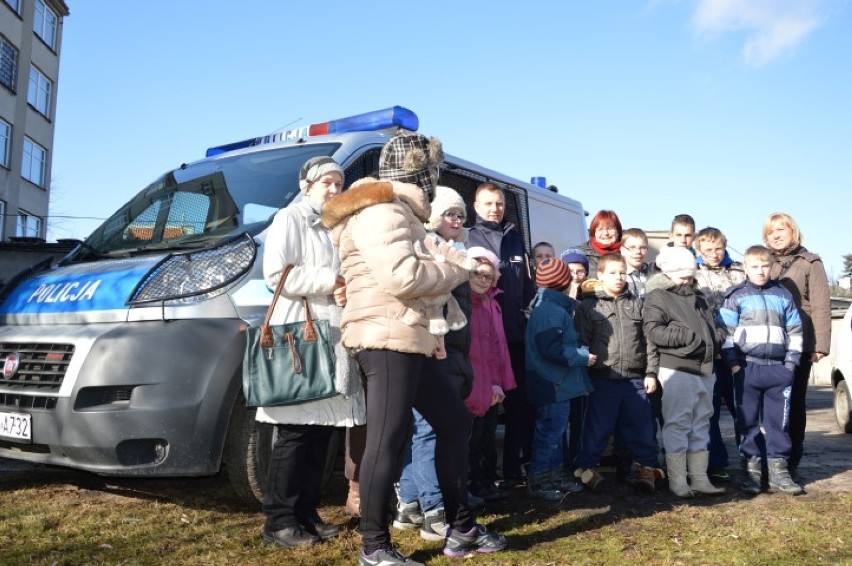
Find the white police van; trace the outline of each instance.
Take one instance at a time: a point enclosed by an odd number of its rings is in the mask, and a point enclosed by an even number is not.
[[[223,466],[238,495],[254,505],[262,497],[273,427],[257,424],[241,393],[241,372],[246,325],[259,323],[272,296],[262,277],[262,245],[274,212],[299,198],[298,169],[310,156],[330,155],[345,167],[347,184],[376,172],[382,145],[399,129],[418,130],[418,116],[403,107],[392,108],[212,148],[204,159],[170,170],[138,193],[60,262],[35,265],[8,283],[0,299],[0,457],[69,467],[109,476],[197,476],[217,474]],[[528,248],[537,240],[550,240],[557,250],[586,240],[584,212],[578,202],[447,154],[439,182],[457,189],[471,204],[476,185],[488,180],[506,189],[506,217],[520,227]]]

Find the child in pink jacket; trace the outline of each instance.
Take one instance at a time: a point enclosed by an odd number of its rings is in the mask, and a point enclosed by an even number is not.
[[[502,292],[496,287],[499,276],[499,259],[490,251],[479,246],[467,249],[467,255],[476,261],[477,265],[470,277],[471,301],[470,331],[471,337],[470,359],[473,369],[474,377],[472,391],[464,402],[474,417],[470,446],[470,463],[471,493],[487,500],[498,499],[504,495],[495,486],[497,457],[496,442],[497,406],[505,397],[505,392],[516,387],[503,326],[501,309],[495,297]]]

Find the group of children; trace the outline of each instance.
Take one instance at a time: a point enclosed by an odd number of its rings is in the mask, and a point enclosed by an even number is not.
[[[645,232],[634,227],[622,232],[620,252],[609,251],[595,257],[596,271],[592,274],[576,250],[565,250],[558,259],[552,246],[544,241],[533,248],[538,293],[531,307],[526,337],[528,394],[537,411],[533,457],[527,471],[529,495],[556,502],[571,490],[570,478],[596,492],[604,479],[597,469],[609,445],[616,459],[627,457],[626,479],[641,491],[653,492],[658,480],[668,475],[669,490],[681,497],[725,492],[710,481],[728,482],[728,457],[719,427],[720,407],[724,402],[735,419],[736,436],[746,478],[739,483],[742,490],[753,495],[762,491],[762,457],[767,461],[769,489],[795,494],[803,491],[786,469],[791,444],[785,426],[789,388],[802,350],[802,323],[790,292],[769,277],[770,251],[761,245],[748,248],[742,265],[731,260],[723,232],[709,226],[696,234],[693,219],[679,214],[673,221],[669,244],[661,249],[654,266],[645,262],[649,244]],[[570,402],[583,398],[577,454],[566,460],[564,454]],[[655,420],[660,420],[666,473],[659,466]],[[603,211],[604,223],[616,217],[612,211]]]

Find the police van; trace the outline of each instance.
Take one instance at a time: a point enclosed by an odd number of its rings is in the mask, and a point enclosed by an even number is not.
[[[246,326],[260,323],[272,296],[263,279],[261,261],[265,235],[275,212],[300,198],[298,171],[307,158],[330,155],[345,168],[347,186],[359,178],[377,173],[380,149],[397,131],[418,129],[418,116],[403,107],[395,107],[210,148],[205,158],[167,172],[138,193],[59,262],[34,265],[8,283],[0,296],[0,451],[2,457],[74,468],[108,476],[147,477],[215,475],[223,468],[238,495],[255,506],[262,497],[274,427],[254,422],[254,409],[245,407],[241,374]],[[585,216],[580,203],[548,189],[525,183],[448,154],[440,172],[440,182],[457,190],[468,203],[468,219],[475,218],[471,204],[476,186],[488,180],[506,190],[506,218],[519,227],[528,249],[538,240],[549,240],[557,250],[586,241]]]

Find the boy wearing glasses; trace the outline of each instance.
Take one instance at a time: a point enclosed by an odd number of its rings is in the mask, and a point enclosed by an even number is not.
[[[634,298],[643,300],[645,296],[645,285],[652,272],[651,264],[645,261],[648,253],[648,239],[646,234],[641,228],[629,228],[622,233],[621,252],[625,260],[627,268],[627,284]]]

